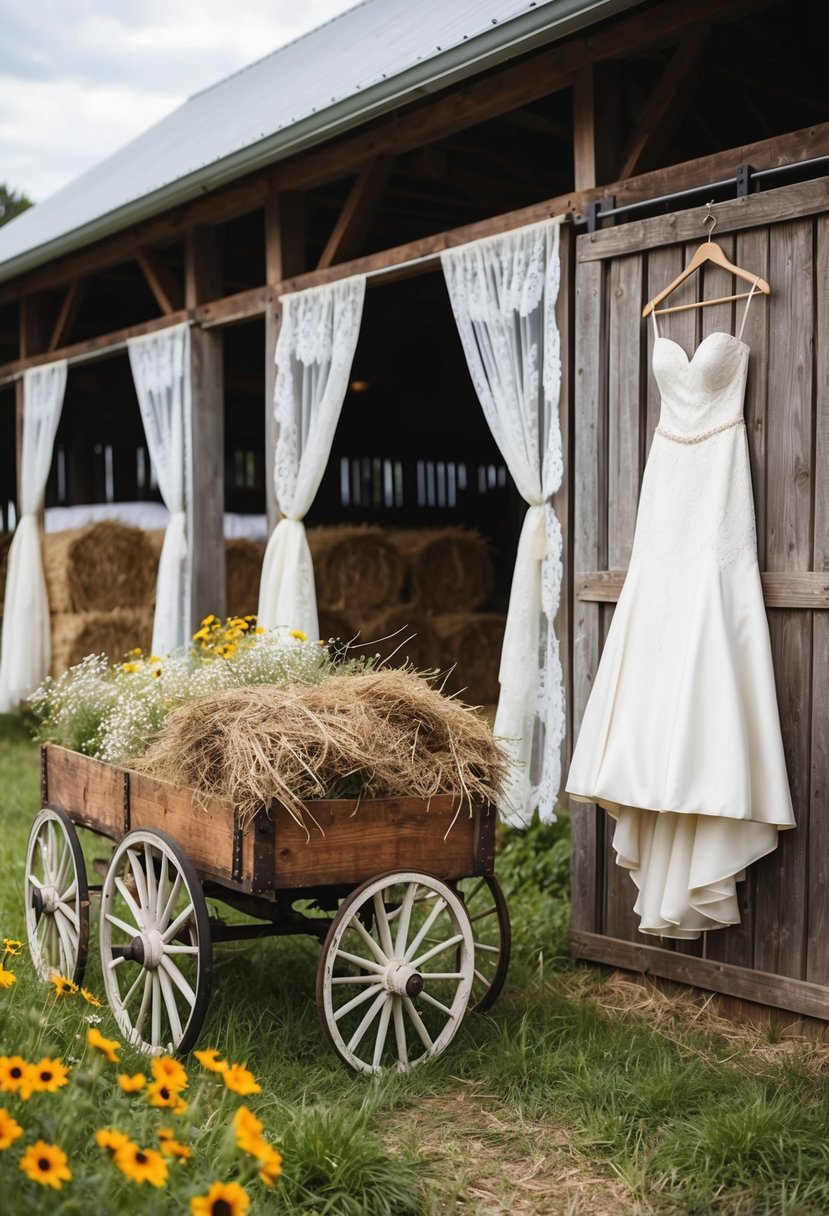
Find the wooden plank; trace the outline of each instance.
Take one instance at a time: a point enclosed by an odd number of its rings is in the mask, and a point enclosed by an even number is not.
[[[742,282],[713,263],[708,263],[699,271],[700,283],[700,296],[702,300],[720,299],[742,288]],[[698,310],[700,329],[700,340],[715,332],[734,334],[734,301],[727,301],[719,304],[707,306]],[[733,262],[735,254],[733,234],[725,234],[719,243],[727,258]]]
[[[773,571],[760,573],[766,608],[822,610],[829,609],[829,573],[807,572],[794,572],[790,573]],[[575,596],[580,601],[596,603],[612,603],[618,600],[625,579],[626,570],[608,570],[604,571],[577,572],[575,576]]]
[[[767,566],[766,546],[767,520],[766,500],[767,496],[766,479],[768,394],[769,314],[768,302],[765,297],[755,298],[745,318],[743,339],[750,348],[750,352],[744,412],[751,467],[755,511],[758,557],[761,570]],[[760,228],[738,234],[736,244],[736,263],[768,279],[769,229]],[[770,600],[771,585],[764,580],[764,592],[767,606],[806,606],[793,603],[783,604]],[[813,589],[820,595],[819,586]]]
[[[715,204],[710,211],[717,219],[717,240],[723,233],[763,226],[769,223],[822,212],[829,208],[829,179],[822,179],[786,186]],[[705,213],[700,207],[645,220],[633,221],[614,228],[607,228],[587,235],[584,244],[579,244],[578,257],[580,261],[609,258],[680,241],[699,241],[701,217]]]
[[[188,791],[135,772],[130,772],[130,829],[147,828],[165,831],[182,847],[199,873],[221,880],[230,880],[233,870],[233,842],[234,812],[232,804],[222,799],[212,800],[204,806]],[[252,876],[252,853],[249,853],[248,867],[242,874],[242,883],[250,883]]]
[[[83,302],[88,285],[88,276],[81,276],[70,283],[67,289],[47,347],[49,352],[53,352],[67,343],[73,326]]]
[[[829,985],[829,884],[826,880],[826,859],[829,855],[829,679],[829,615],[816,613],[813,625],[812,699],[809,846],[808,880],[809,910],[806,968],[806,980]],[[829,581],[829,216],[822,216],[816,221],[815,244],[815,403],[814,536],[813,565]]]
[[[51,352],[45,352],[36,356],[19,360],[0,368],[0,380],[15,378],[28,368],[49,363],[61,358],[74,359],[82,356],[86,361],[97,356],[107,357],[111,349],[124,346],[129,338],[148,334],[191,319],[190,315],[186,310],[180,313],[153,319],[74,344]]]
[[[193,227],[187,231],[185,238],[185,307],[192,313],[198,306],[222,297],[222,276],[221,255],[215,226],[202,224]]]
[[[621,110],[617,65],[606,62],[589,64],[577,70],[573,77],[573,152],[575,188],[577,192],[592,189],[615,176],[615,158],[618,145],[618,129]]]
[[[124,769],[52,744],[44,744],[41,749],[41,764],[45,766],[43,797],[44,805],[65,810],[75,822],[115,839],[120,838],[124,830]]]
[[[202,304],[195,308],[194,317],[203,328],[213,328],[240,323],[267,314],[268,309],[276,298],[274,287],[260,286]]]
[[[180,286],[159,255],[151,249],[138,250],[136,260],[153,295],[162,313],[168,315],[179,311],[184,305],[183,293]]]
[[[561,376],[559,398],[559,416],[564,467],[561,487],[553,497],[553,508],[562,530],[563,544],[563,570],[559,607],[554,624],[559,645],[564,694],[565,732],[561,747],[561,779],[559,801],[563,798],[564,783],[573,745],[572,683],[572,577],[573,573],[572,540],[573,521],[572,504],[573,370],[574,342],[572,275],[574,264],[574,236],[569,227],[563,225],[560,234],[560,281],[555,313],[560,339]]]
[[[647,277],[647,298],[651,299],[678,275],[684,266],[682,246],[670,246],[653,250],[647,257],[646,269]],[[653,348],[655,335],[653,322],[649,317],[645,323],[644,337],[647,368],[645,425],[643,434],[645,453],[649,452],[655,428],[658,424],[661,410],[661,395],[653,371]],[[665,323],[669,318],[660,318],[662,333],[667,329]]]
[[[222,331],[208,331],[195,327],[191,331],[191,427],[193,480],[189,518],[191,554],[191,631],[195,632],[201,620],[211,612],[223,619],[226,609],[226,590],[224,524],[224,399],[223,340]]]
[[[768,516],[767,556],[769,565],[775,570],[810,570],[812,558],[813,461],[812,390],[813,299],[812,222],[807,220],[777,225],[771,235],[769,270],[773,293],[769,298]],[[757,864],[755,966],[780,975],[803,977],[807,928],[806,888],[808,847],[812,655],[811,618],[785,609],[770,618],[770,633],[787,768],[798,830],[782,833],[777,849]]]
[[[574,418],[573,453],[573,524],[571,544],[575,569],[606,561],[606,457],[605,350],[603,316],[603,265],[598,262],[579,268],[575,283],[575,332],[573,366]],[[589,931],[599,929],[599,858],[602,850],[603,813],[594,806],[575,803],[571,814],[571,915],[573,927]],[[600,660],[599,608],[574,599],[572,613],[572,697],[573,739],[577,734]]]
[[[654,946],[624,941],[584,932],[570,932],[570,951],[573,957],[668,979],[680,983],[799,1013],[825,1021],[829,1019],[829,987],[758,970],[753,970],[712,960],[691,957]]]
[[[337,263],[353,258],[361,253],[381,199],[395,164],[395,157],[379,153],[359,173],[351,188],[318,262],[318,269],[326,269]]]

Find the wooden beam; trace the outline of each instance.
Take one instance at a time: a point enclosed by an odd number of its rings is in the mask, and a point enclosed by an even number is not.
[[[67,344],[73,326],[85,296],[88,284],[88,276],[82,276],[72,281],[66,292],[47,347],[50,353]]]
[[[766,608],[829,610],[829,573],[817,572],[786,572],[773,571],[760,574]],[[626,574],[624,570],[580,572],[575,577],[576,598],[581,601],[603,603],[614,603],[618,601]]]
[[[355,180],[319,260],[317,269],[325,269],[336,263],[352,258],[361,252],[381,198],[394,166],[394,158],[381,153],[368,163]]]
[[[21,298],[19,313],[20,354],[22,360],[37,355],[47,350],[51,328],[48,323],[44,298],[38,294]]]
[[[696,23],[688,29],[670,59],[649,97],[635,129],[627,142],[616,177],[625,179],[642,170],[647,159],[653,160],[660,150],[666,146],[700,82],[702,74],[701,56],[711,34],[711,27],[703,23]]]
[[[222,618],[226,610],[226,582],[224,528],[224,415],[223,336],[220,331],[205,331],[193,326],[191,330],[191,375],[193,485],[189,525],[192,562],[191,625],[194,632],[203,618],[211,612]]]
[[[221,256],[215,227],[211,225],[196,225],[187,232],[185,239],[185,308],[192,310],[202,303],[221,297],[222,287]]]
[[[575,72],[573,79],[573,148],[574,182],[576,191],[588,190],[612,179],[618,154],[617,145],[620,115],[618,73],[615,63],[589,63]]]
[[[413,102],[388,116],[363,125],[359,132],[305,151],[149,218],[139,224],[54,261],[0,287],[0,303],[45,286],[51,288],[80,274],[134,258],[138,249],[183,237],[194,224],[223,222],[264,205],[267,198],[283,190],[309,189],[353,174],[380,153],[400,154],[506,113],[570,85],[575,73],[587,64],[625,58],[640,50],[677,39],[689,23],[689,0],[667,0],[662,5],[612,22],[597,31],[587,30],[527,58],[427,100]],[[774,0],[697,0],[693,7],[694,20],[724,25],[770,5]]]
[[[180,310],[184,304],[183,294],[179,284],[156,252],[146,249],[137,251],[136,260],[155,299],[163,314],[170,315]]]
[[[70,360],[80,358],[91,359],[98,355],[105,358],[111,349],[123,347],[129,338],[144,335],[192,319],[191,314],[183,310],[178,313],[144,322],[60,348],[52,352],[45,352],[29,358],[20,359],[0,367],[0,383],[16,378],[28,368],[45,364],[65,357]]]

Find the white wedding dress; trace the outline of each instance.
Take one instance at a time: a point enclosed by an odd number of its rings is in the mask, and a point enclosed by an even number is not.
[[[613,842],[618,864],[628,869],[639,891],[634,907],[641,932],[675,938],[697,938],[700,932],[740,922],[736,885],[752,862],[775,849],[779,830],[794,826],[775,690],[767,620],[759,574],[751,480],[743,407],[749,351],[739,334],[709,333],[690,358],[678,344],[656,332],[652,365],[662,398],[660,418],[644,473],[631,560],[583,719],[565,787],[573,799],[601,804],[616,821]]]

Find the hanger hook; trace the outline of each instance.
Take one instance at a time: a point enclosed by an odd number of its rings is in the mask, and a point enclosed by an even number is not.
[[[707,237],[709,242],[711,241],[713,231],[717,223],[717,217],[710,212],[714,201],[713,199],[706,204],[707,209],[706,214],[702,221],[703,227],[705,231],[706,224],[710,221],[711,227],[707,231]]]

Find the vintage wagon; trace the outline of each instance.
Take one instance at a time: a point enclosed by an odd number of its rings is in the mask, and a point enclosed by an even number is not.
[[[510,931],[506,902],[493,872],[496,812],[492,806],[462,802],[455,796],[305,802],[309,832],[280,804],[262,809],[246,823],[231,803],[215,799],[203,807],[189,791],[47,743],[41,749],[41,808],[32,825],[27,850],[25,886],[27,929],[32,958],[42,979],[58,972],[81,983],[87,958],[91,895],[100,897],[100,951],[105,993],[123,1036],[146,1053],[185,1052],[197,1043],[211,992],[213,942],[305,933],[321,942],[315,998],[322,1027],[335,1052],[356,1071],[406,1070],[444,1050],[468,1009],[488,1009],[503,985],[509,961]],[[90,885],[79,828],[115,842],[100,885]],[[230,921],[209,912],[207,900],[227,905]]]

